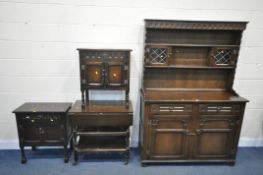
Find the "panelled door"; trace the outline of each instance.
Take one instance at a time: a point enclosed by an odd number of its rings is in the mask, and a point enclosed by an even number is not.
[[[191,116],[183,115],[152,115],[152,117],[148,124],[150,125],[150,141],[148,151],[148,156],[152,159],[179,159],[186,158],[187,156],[188,139],[187,135],[188,131],[189,123],[191,119]]]
[[[196,137],[195,144],[194,148],[195,148],[193,156],[197,159],[212,159],[210,158],[218,159],[231,158],[235,153],[236,147],[234,147],[235,143],[237,128],[240,122],[237,118],[239,117],[230,115],[229,116],[223,115],[222,116],[218,115],[201,115],[199,118],[198,125],[196,131]]]
[[[105,71],[105,66],[103,62],[90,62],[85,65],[86,72],[85,73],[85,79],[87,82],[85,83],[89,86],[102,86],[104,85],[104,81],[105,75],[104,77]]]
[[[125,84],[126,71],[125,70],[125,64],[120,62],[109,62],[107,65],[107,71],[106,75],[107,77],[105,79],[107,87],[108,86],[121,86]]]
[[[34,114],[36,115],[28,114],[20,114],[23,116],[19,116],[17,117],[18,123],[19,134],[20,140],[21,142],[32,143],[40,143],[42,140],[42,134],[41,121],[42,115]]]
[[[42,124],[44,132],[43,136],[43,140],[46,142],[54,143],[55,142],[64,142],[66,138],[65,131],[66,123],[63,122],[65,122],[64,117],[62,114],[46,114],[42,119]]]

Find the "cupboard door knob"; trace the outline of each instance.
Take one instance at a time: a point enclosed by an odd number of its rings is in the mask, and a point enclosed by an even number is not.
[[[43,135],[45,133],[43,129],[41,128],[39,128],[39,133]]]

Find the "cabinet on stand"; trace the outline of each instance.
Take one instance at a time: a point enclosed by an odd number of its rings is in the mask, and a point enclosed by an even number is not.
[[[130,50],[100,49],[78,49],[80,58],[80,79],[82,100],[77,100],[69,112],[70,120],[73,130],[74,164],[77,164],[79,158],[79,154],[106,153],[119,153],[124,155],[125,163],[128,163],[130,148],[130,133],[129,129],[133,122],[133,114],[132,105],[129,99],[129,76],[130,54]],[[89,100],[89,90],[116,90],[125,91],[125,100],[118,101],[118,100],[113,101],[101,100]]]

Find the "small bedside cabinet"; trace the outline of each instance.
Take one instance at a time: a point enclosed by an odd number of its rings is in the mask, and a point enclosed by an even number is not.
[[[69,158],[68,153],[68,146],[71,139],[71,129],[68,123],[67,113],[71,106],[71,103],[25,103],[13,111],[16,116],[17,125],[19,138],[19,144],[21,151],[21,163],[26,163],[27,160],[24,149],[25,146],[32,146],[32,150],[35,150],[36,146],[64,146],[64,162],[67,163]]]

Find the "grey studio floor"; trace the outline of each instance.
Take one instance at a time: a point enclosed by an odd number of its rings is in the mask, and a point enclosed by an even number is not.
[[[235,174],[240,175],[263,175],[263,148],[245,148],[241,147],[238,151],[236,165],[232,167],[227,165],[203,164],[187,164],[153,165],[145,167],[141,167],[139,154],[137,149],[133,149],[131,153],[130,163],[128,165],[124,165],[117,155],[99,157],[95,156],[95,157],[85,155],[80,157],[79,163],[75,166],[72,165],[72,155],[69,163],[64,163],[62,158],[63,150],[61,149],[37,149],[35,153],[30,150],[26,151],[28,162],[25,164],[20,164],[20,154],[19,150],[0,150],[0,175],[77,175],[142,175],[184,175],[231,175]]]

